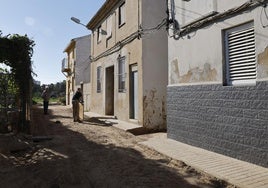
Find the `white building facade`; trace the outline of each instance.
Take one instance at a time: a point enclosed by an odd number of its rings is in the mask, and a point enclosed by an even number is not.
[[[168,137],[185,143],[206,149],[263,166],[268,167],[268,117],[268,34],[267,1],[229,0],[222,1],[218,0],[192,0],[188,1],[178,0],[169,0],[169,16],[170,24],[168,45],[169,51],[168,59],[169,67],[169,82],[167,92],[167,123]]]
[[[91,48],[90,50],[91,42],[91,38],[90,35],[79,37],[72,39],[63,52],[67,52],[67,57],[63,59],[62,66],[62,71],[66,77],[66,105],[71,107],[72,103],[72,98],[78,87],[82,89],[84,104],[84,110],[89,112],[90,108],[91,86],[90,80],[91,76],[91,65],[90,56]]]
[[[92,94],[91,111],[99,114],[116,116],[120,120],[132,122],[151,129],[166,129],[166,87],[168,82],[167,49],[167,36],[164,25],[166,18],[166,2],[161,0],[141,0],[137,1],[129,0],[107,0],[92,19],[88,23],[87,27],[92,30],[91,50],[92,60]]]

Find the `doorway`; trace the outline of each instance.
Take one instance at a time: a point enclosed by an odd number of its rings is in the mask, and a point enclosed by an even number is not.
[[[132,65],[130,68],[130,100],[130,119],[138,119],[138,72],[137,65]]]
[[[113,66],[106,68],[106,75],[105,98],[105,114],[108,115],[114,115],[114,66]]]

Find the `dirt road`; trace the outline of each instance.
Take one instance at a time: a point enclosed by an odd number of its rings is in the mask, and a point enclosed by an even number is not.
[[[231,187],[223,182],[197,172],[193,169],[181,162],[175,161],[151,149],[138,143],[145,140],[152,135],[148,134],[139,136],[132,135],[132,134],[116,128],[98,119],[93,117],[82,123],[74,123],[71,116],[71,109],[66,106],[54,106],[49,106],[49,115],[43,115],[41,107],[35,106],[33,112],[33,118],[34,134],[31,136],[21,134],[15,135],[10,134],[4,135],[0,135],[0,187],[33,187],[56,188],[81,187],[90,188],[117,187],[115,188],[138,187],[192,188],[199,187]]]

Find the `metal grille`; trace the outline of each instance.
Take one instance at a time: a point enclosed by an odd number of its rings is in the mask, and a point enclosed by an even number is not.
[[[248,83],[256,80],[256,68],[255,45],[255,38],[253,24],[247,24],[242,27],[237,28],[230,30],[226,32],[227,42],[227,62],[228,84],[235,85],[241,83]]]

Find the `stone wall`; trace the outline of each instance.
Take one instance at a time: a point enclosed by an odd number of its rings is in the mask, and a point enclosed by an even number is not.
[[[268,168],[268,82],[257,82],[256,86],[244,86],[239,87],[216,85],[169,86],[167,90],[167,123],[168,137],[175,140],[229,156],[263,166]]]

